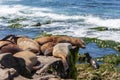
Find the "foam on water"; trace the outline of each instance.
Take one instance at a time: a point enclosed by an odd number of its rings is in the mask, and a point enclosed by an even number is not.
[[[88,16],[86,20],[86,23],[94,24],[98,26],[104,26],[110,28],[116,28],[120,29],[120,19],[102,19],[98,17],[90,16]]]
[[[97,37],[101,39],[105,39],[114,40],[120,42],[120,40],[118,36],[120,36],[120,31],[113,32],[111,31],[107,31],[101,32],[89,30],[88,28],[93,27],[104,26],[109,28],[113,28],[120,29],[120,19],[105,19],[91,15],[68,15],[55,13],[52,9],[48,8],[37,7],[33,7],[20,5],[0,5],[0,17],[4,16],[10,19],[21,18],[27,18],[27,20],[25,21],[20,22],[23,24],[29,25],[24,28],[32,28],[35,26],[31,26],[34,24],[38,22],[50,20],[54,23],[43,25],[38,29],[45,30],[47,29],[48,32],[54,34],[60,34],[73,36],[82,37]],[[10,25],[7,23],[5,23],[5,21],[1,19],[0,20],[0,25],[5,26]],[[113,37],[112,38],[110,34],[112,34]],[[16,0],[18,1],[20,0]]]

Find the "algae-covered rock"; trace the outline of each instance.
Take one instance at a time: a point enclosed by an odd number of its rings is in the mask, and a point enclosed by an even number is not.
[[[89,29],[100,31],[105,31],[109,29],[106,27],[98,26],[100,27],[90,28]]]
[[[12,24],[8,27],[13,28],[22,28],[23,26],[24,25],[17,23],[13,23],[15,24]]]
[[[39,38],[45,36],[52,36],[52,34],[47,34],[49,33],[42,32],[42,33],[37,35],[35,38]]]
[[[79,64],[75,65],[77,66],[77,72],[78,70],[77,75],[77,79],[80,80],[119,80],[120,78],[120,71],[119,73],[120,67],[115,67],[115,66],[111,64],[105,63],[106,64],[101,64],[99,69],[97,69],[95,70],[90,67],[89,64]]]
[[[118,42],[117,42],[110,40],[102,40],[95,38],[90,38],[86,37],[82,39],[84,40],[86,44],[91,43],[95,43],[101,48],[110,48],[114,49],[119,52],[120,52],[120,43]]]
[[[0,18],[3,19],[7,19],[7,18],[3,16],[1,17]]]
[[[17,23],[17,22],[26,20],[26,18],[14,18],[16,19],[9,20],[8,23]]]
[[[120,56],[115,54],[109,54],[111,55],[106,55],[97,59],[96,60],[100,62],[112,64],[116,66],[120,63]]]
[[[43,23],[44,24],[51,24],[52,22],[53,21],[49,20]]]
[[[34,26],[39,26],[43,25],[39,22],[33,25]]]

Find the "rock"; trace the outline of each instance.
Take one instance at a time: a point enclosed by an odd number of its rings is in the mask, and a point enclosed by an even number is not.
[[[1,69],[0,67],[0,80],[13,80],[14,76],[18,75],[17,74],[15,69],[11,68]]]
[[[36,74],[41,75],[43,75],[41,77],[45,75],[51,74],[57,76],[57,77],[61,77],[64,78],[68,76],[65,74],[64,68],[62,62],[60,58],[56,58],[52,56],[46,56],[48,57],[44,56],[38,56],[38,61],[42,62],[40,63],[44,65],[41,69],[36,71]]]
[[[41,26],[41,23],[39,22],[34,25],[32,26]]]

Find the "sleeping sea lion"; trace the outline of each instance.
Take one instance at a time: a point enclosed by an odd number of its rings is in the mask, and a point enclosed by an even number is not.
[[[29,50],[35,53],[38,53],[40,50],[40,45],[38,43],[31,39],[26,37],[19,37],[17,40],[17,44],[19,47],[20,48],[23,50]]]
[[[41,51],[45,56],[50,55],[48,56],[52,55],[54,45],[56,44],[52,42],[48,42],[44,44],[41,46]]]
[[[85,48],[85,44],[83,40],[81,38],[77,38],[68,36],[62,36],[58,38],[57,37],[56,43],[66,43],[67,42],[72,44],[72,46],[76,46],[81,48]]]
[[[40,44],[41,45],[42,45],[48,42],[52,42],[53,40],[53,36],[45,36],[47,37],[42,37],[35,39],[34,40]]]
[[[69,52],[70,54],[70,49],[72,49],[72,45],[69,43],[60,43],[56,44],[53,48],[53,56],[56,57],[63,59],[62,60],[65,71],[69,68],[67,60],[68,56]]]
[[[34,52],[29,51],[25,50],[27,51],[22,51],[15,54],[13,56],[17,58],[21,65],[22,63],[23,65],[23,60],[25,63],[26,67],[30,72],[34,70],[40,69],[41,66],[40,65],[36,66],[34,65],[36,65],[38,61],[37,62],[37,58],[36,54],[32,53]]]
[[[9,52],[13,54],[16,54],[14,53],[18,52],[22,50],[15,44],[9,41],[0,41],[0,52],[3,53],[9,53]]]

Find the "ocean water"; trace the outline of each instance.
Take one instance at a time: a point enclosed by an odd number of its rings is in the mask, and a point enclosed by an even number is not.
[[[62,35],[66,35],[78,37],[96,37],[100,39],[107,40],[113,40],[119,42],[120,42],[120,0],[0,0],[0,38],[2,38],[7,35],[9,34],[24,35],[34,38],[36,35],[44,31],[45,32],[52,34]],[[13,29],[9,28],[10,23],[9,22],[8,24],[9,20],[15,19],[17,18],[25,18],[27,19],[23,21],[19,21],[19,23],[26,25],[24,28],[20,29]],[[91,30],[88,28],[99,27],[97,26],[101,26],[108,27],[109,29],[113,28],[118,30],[116,31],[99,31]],[[49,24],[43,24],[42,26],[38,27],[32,26],[35,24],[39,22],[41,23],[45,23],[46,21],[50,21],[53,23]],[[7,19],[3,19],[4,16]]]

